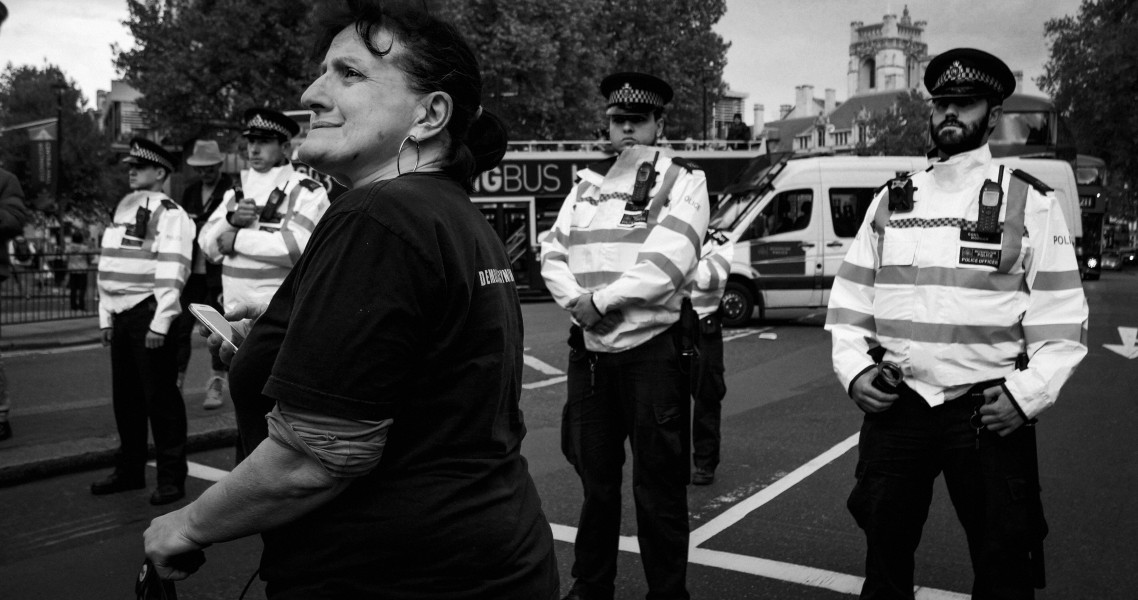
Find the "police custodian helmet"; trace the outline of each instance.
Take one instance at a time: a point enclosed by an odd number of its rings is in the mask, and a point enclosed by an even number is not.
[[[665,82],[657,77],[647,74],[635,72],[620,72],[605,77],[600,84],[601,93],[606,98],[607,114],[644,114],[663,109],[664,105],[671,101],[673,94],[672,88]]]
[[[997,97],[1002,101],[1012,94],[1016,86],[1016,78],[1006,64],[998,58],[986,52],[970,48],[957,48],[939,54],[930,61],[924,75],[924,83],[932,98],[975,97]]]

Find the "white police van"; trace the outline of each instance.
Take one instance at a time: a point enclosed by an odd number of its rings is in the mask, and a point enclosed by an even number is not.
[[[727,235],[735,244],[731,273],[721,305],[724,325],[741,326],[757,315],[760,320],[772,310],[826,307],[835,276],[852,241],[862,223],[877,189],[898,175],[926,169],[929,161],[924,157],[874,157],[840,156],[798,157],[785,153],[759,156],[726,192],[712,215],[710,227]],[[996,161],[1026,171],[1056,189],[1074,236],[1081,235],[1074,176],[1069,164],[1060,160],[1001,158]]]

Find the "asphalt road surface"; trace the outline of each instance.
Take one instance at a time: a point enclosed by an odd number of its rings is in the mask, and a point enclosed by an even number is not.
[[[688,488],[692,546],[688,580],[693,599],[832,599],[857,597],[863,571],[864,539],[844,507],[852,483],[860,415],[832,375],[823,312],[797,311],[725,333],[728,397],[725,402],[723,460],[713,486]],[[1040,419],[1038,431],[1044,504],[1051,530],[1046,542],[1048,587],[1037,594],[1040,599],[1130,599],[1138,596],[1137,536],[1138,449],[1131,434],[1138,419],[1138,362],[1103,346],[1124,344],[1119,328],[1138,328],[1138,270],[1104,273],[1100,282],[1085,282],[1091,306],[1090,353],[1056,405]],[[95,498],[86,486],[104,473],[75,473],[0,490],[0,598],[129,598],[141,555],[141,534],[150,519],[165,511],[147,504],[148,490]],[[571,582],[572,543],[582,494],[576,476],[559,451],[560,410],[564,399],[566,316],[550,302],[524,305],[527,353],[523,406],[529,433],[523,446],[555,535],[564,591]],[[33,430],[32,418],[71,424],[91,432],[114,433],[109,404],[109,364],[103,351],[91,348],[52,354],[27,354],[4,358],[14,394],[27,406],[39,406],[24,417],[25,430]],[[972,579],[965,541],[940,483],[917,557],[918,599],[966,598]],[[208,548],[208,562],[196,576],[177,586],[182,599],[235,599],[255,571],[261,542],[254,537]],[[635,535],[635,522],[627,467],[617,599],[643,598],[646,592]],[[232,466],[231,450],[196,453],[187,493],[194,498]],[[204,353],[198,352],[192,369],[187,403],[196,411],[206,370]],[[254,580],[246,598],[263,598],[263,584]]]

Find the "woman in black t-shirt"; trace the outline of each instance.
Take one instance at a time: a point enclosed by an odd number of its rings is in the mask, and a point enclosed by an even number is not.
[[[511,266],[502,244],[467,195],[473,177],[498,163],[506,147],[501,121],[480,108],[481,79],[473,54],[454,28],[414,9],[368,6],[323,15],[322,73],[301,98],[313,112],[313,129],[300,149],[301,159],[352,188],[334,202],[314,231],[306,251],[233,356],[229,380],[247,457],[233,472],[185,508],[154,520],[145,535],[147,553],[165,578],[182,579],[198,568],[205,545],[259,532],[266,543],[260,569],[270,598],[479,598],[545,600],[558,597],[558,578],[551,533],[519,446],[526,431],[519,406],[523,327]]]

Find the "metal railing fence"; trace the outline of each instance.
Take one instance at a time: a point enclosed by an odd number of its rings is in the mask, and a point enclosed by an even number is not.
[[[89,317],[98,315],[96,283],[98,251],[38,254],[25,264],[20,261],[12,260],[11,275],[0,286],[0,325],[7,325]],[[79,263],[87,265],[79,269]]]

